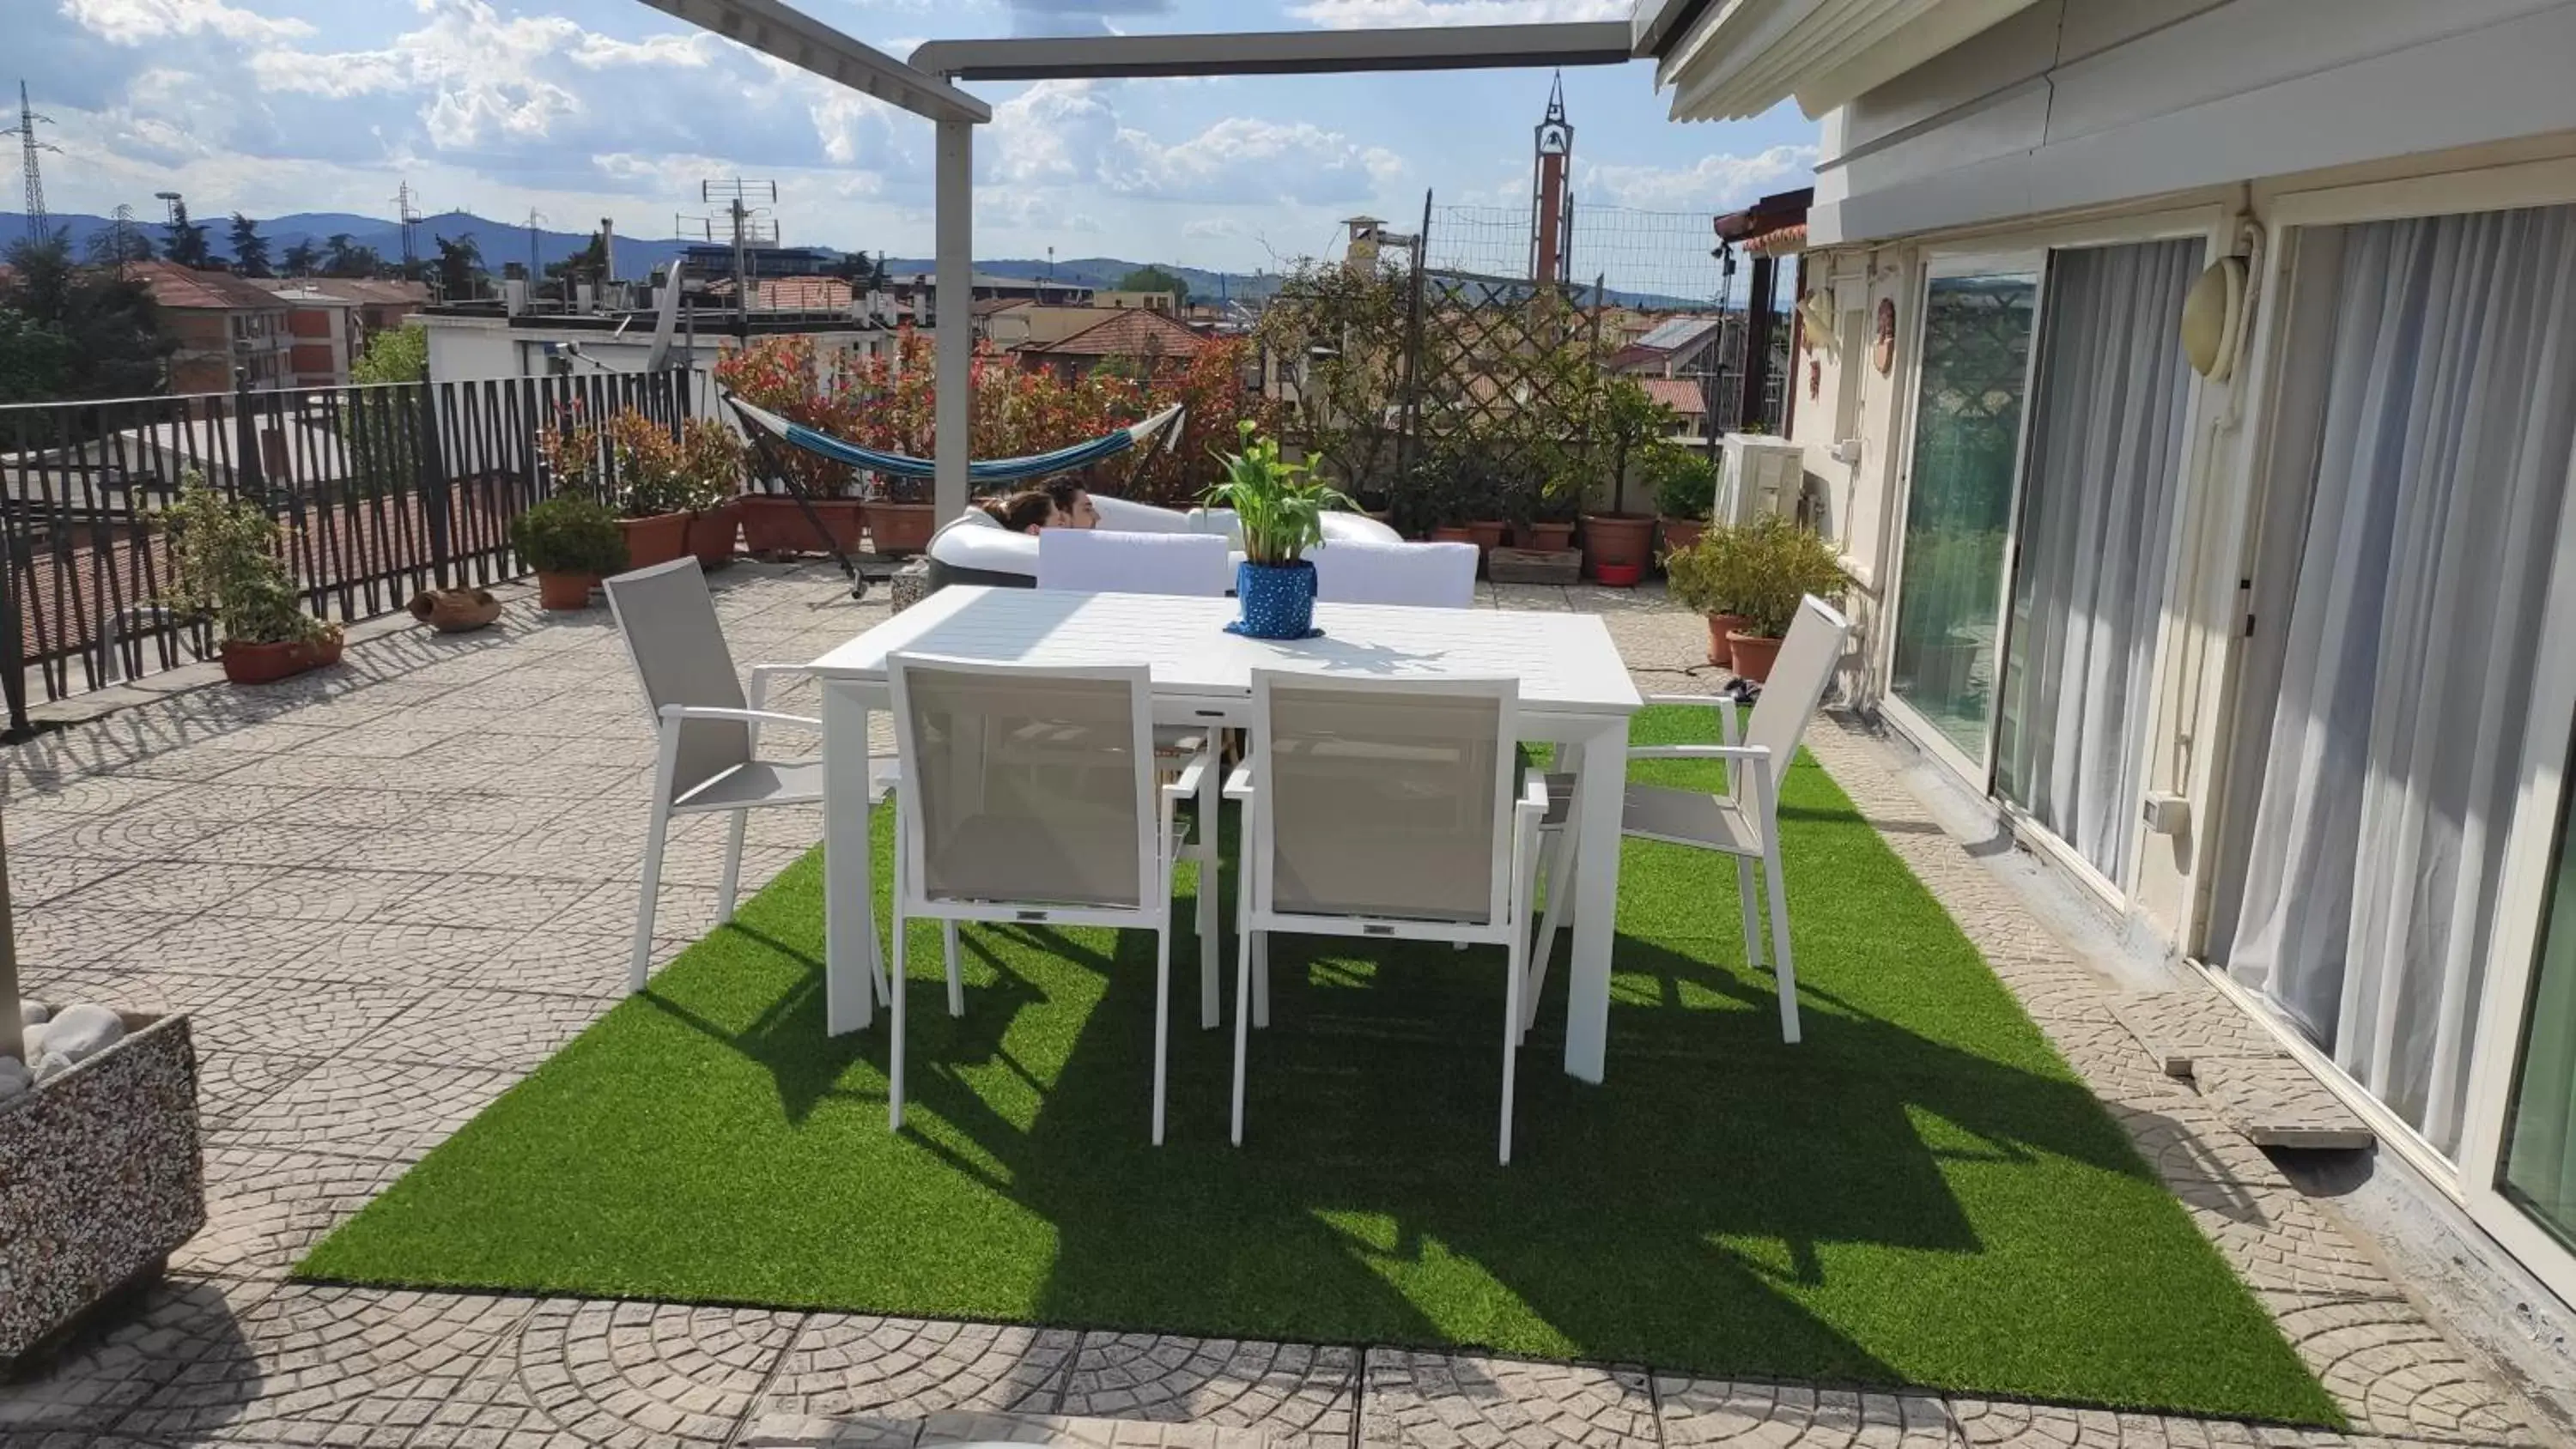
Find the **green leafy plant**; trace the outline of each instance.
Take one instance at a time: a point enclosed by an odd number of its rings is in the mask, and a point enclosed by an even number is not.
[[[626,545],[615,518],[604,505],[580,495],[561,495],[537,503],[510,524],[512,546],[529,568],[542,573],[577,575],[607,575],[624,570],[627,560]]]
[[[1665,561],[1669,589],[1677,602],[1703,615],[1734,615],[1741,618],[1740,632],[1761,638],[1784,637],[1806,595],[1838,602],[1849,580],[1834,544],[1790,518],[1768,515],[1744,526],[1711,528],[1695,546],[1670,553]]]
[[[338,628],[305,612],[285,561],[282,530],[257,503],[225,497],[193,473],[184,481],[181,496],[165,513],[173,577],[169,605],[212,622],[225,643],[316,642],[337,636]]]
[[[1207,506],[1231,509],[1236,515],[1248,560],[1261,565],[1284,565],[1299,562],[1305,549],[1322,541],[1322,515],[1329,510],[1353,510],[1353,501],[1337,489],[1311,478],[1308,464],[1283,460],[1277,440],[1260,436],[1257,426],[1249,419],[1238,422],[1239,451],[1216,454],[1226,476],[1208,489],[1201,501]]]
[[[1676,444],[1660,443],[1648,449],[1642,460],[1642,472],[1654,491],[1657,512],[1664,517],[1701,522],[1711,517],[1718,469],[1705,454]]]

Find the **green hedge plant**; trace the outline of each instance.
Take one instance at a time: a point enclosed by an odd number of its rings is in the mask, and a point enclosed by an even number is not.
[[[1675,600],[1701,614],[1738,616],[1737,631],[1760,638],[1784,637],[1804,597],[1811,594],[1830,602],[1839,602],[1849,581],[1834,544],[1788,517],[1766,516],[1744,526],[1711,528],[1695,546],[1674,552],[1666,558],[1668,585]]]
[[[511,523],[510,534],[513,548],[530,568],[544,574],[605,576],[623,571],[627,563],[627,548],[614,516],[603,504],[582,495],[565,494],[539,502]]]
[[[193,474],[184,482],[180,498],[164,514],[174,582],[168,600],[176,608],[211,621],[224,642],[252,644],[316,642],[335,636],[338,628],[305,612],[285,561],[283,533],[264,508],[251,501],[226,497]]]

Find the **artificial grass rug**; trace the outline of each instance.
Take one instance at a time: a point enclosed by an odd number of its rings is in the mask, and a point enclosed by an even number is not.
[[[1499,951],[1283,939],[1273,942],[1273,1025],[1253,1037],[1246,1146],[1226,1142],[1231,1031],[1200,1032],[1192,933],[1176,936],[1168,1145],[1147,1145],[1153,958],[1146,934],[967,927],[967,1015],[945,1015],[935,925],[912,937],[908,1130],[885,1129],[883,1028],[831,1039],[822,1033],[820,859],[809,856],[451,1139],[309,1255],[299,1274],[332,1281],[640,1297],[1289,1340],[1478,1347],[1525,1355],[1624,1361],[1718,1376],[1852,1381],[2331,1424],[2340,1416],[2271,1323],[1929,895],[1811,760],[1789,772],[1784,814],[1806,1042],[1782,1044],[1769,977],[1744,966],[1730,862],[1671,846],[1626,843],[1606,1084],[1588,1087],[1561,1072],[1563,951],[1521,1062],[1515,1162],[1495,1165],[1502,989]],[[1706,738],[1707,711],[1652,710],[1637,722],[1639,742]],[[1672,784],[1714,779],[1704,763],[1638,762],[1636,775]]]

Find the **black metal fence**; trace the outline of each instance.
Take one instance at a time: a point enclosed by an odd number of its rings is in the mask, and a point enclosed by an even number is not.
[[[555,376],[0,406],[0,541],[6,549],[6,591],[0,594],[0,634],[15,646],[0,675],[12,733],[28,729],[31,696],[50,701],[211,656],[216,645],[205,625],[162,605],[173,576],[159,517],[193,476],[230,495],[261,501],[284,528],[290,566],[310,610],[346,623],[395,612],[421,587],[489,585],[525,574],[509,543],[509,524],[545,490],[536,441],[541,430],[574,413],[596,419],[629,407],[674,424],[691,410],[689,376],[683,373]]]

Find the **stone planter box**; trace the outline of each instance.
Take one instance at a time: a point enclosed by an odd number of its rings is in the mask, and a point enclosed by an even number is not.
[[[127,1014],[128,1036],[61,1074],[0,1105],[0,1379],[77,1327],[92,1310],[158,1274],[169,1255],[206,1223],[197,1105],[197,1066],[187,1017]]]
[[[1510,548],[1497,548],[1487,556],[1486,570],[1489,580],[1496,583],[1555,585],[1571,585],[1580,581],[1583,554],[1576,549],[1546,550]]]

